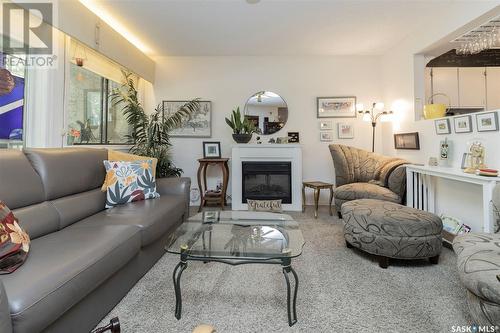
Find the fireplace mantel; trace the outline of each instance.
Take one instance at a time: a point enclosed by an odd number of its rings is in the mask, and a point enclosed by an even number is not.
[[[283,209],[287,211],[301,211],[302,207],[301,197],[302,175],[302,146],[299,144],[239,144],[232,147],[232,182],[232,210],[247,210],[247,204],[242,202],[242,162],[246,161],[259,162],[281,162],[286,161],[291,162],[291,168],[292,204],[283,204]]]

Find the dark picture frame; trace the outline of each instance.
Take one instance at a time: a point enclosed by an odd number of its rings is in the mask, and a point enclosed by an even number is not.
[[[421,150],[420,149],[419,136],[419,132],[413,132],[409,133],[404,133],[394,134],[394,141],[395,149]]]
[[[220,142],[210,141],[204,141],[203,144],[203,157],[206,158],[221,158],[221,147]]]
[[[336,97],[317,97],[317,118],[356,118],[356,96],[338,96]]]

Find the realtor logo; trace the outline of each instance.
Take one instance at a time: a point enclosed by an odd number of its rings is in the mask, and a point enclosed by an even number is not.
[[[53,44],[53,31],[52,27],[53,21],[53,3],[26,3],[22,2],[17,4],[11,3],[2,3],[2,17],[3,21],[2,25],[3,31],[3,51],[10,54],[41,55],[47,55],[52,54]]]

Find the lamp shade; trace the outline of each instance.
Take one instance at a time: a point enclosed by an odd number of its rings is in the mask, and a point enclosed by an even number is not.
[[[369,111],[366,111],[363,115],[363,116],[362,120],[364,121],[371,122],[372,120],[372,119],[371,115]]]

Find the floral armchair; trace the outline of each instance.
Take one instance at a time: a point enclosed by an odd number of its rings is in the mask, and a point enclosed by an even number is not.
[[[405,164],[410,163],[403,159],[385,156],[349,146],[333,144],[329,146],[332,157],[335,170],[336,187],[334,191],[335,205],[340,218],[341,205],[348,201],[360,199],[375,199],[399,203],[403,203],[405,199],[406,185],[406,169]]]

